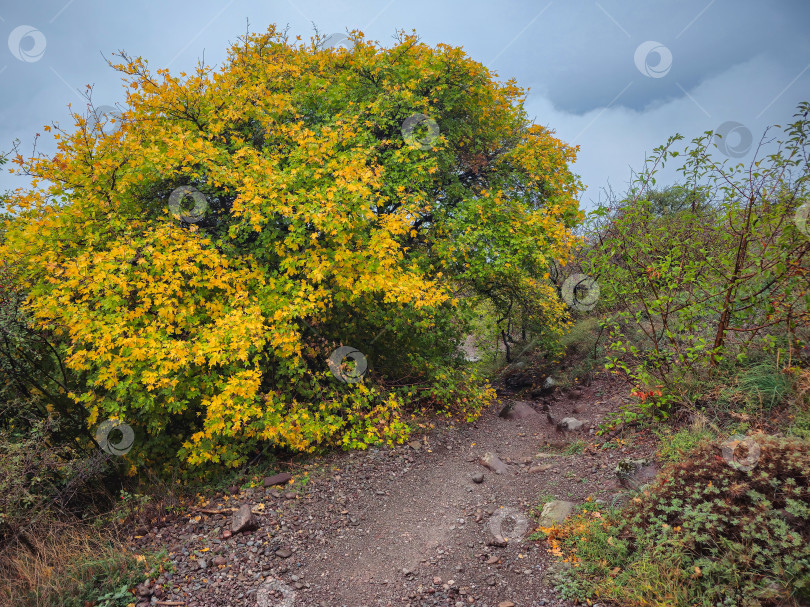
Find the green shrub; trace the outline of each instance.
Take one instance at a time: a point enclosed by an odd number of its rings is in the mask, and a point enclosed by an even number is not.
[[[760,452],[755,466],[748,471],[729,466],[717,446],[704,444],[682,461],[666,468],[645,492],[631,501],[623,510],[599,510],[596,506],[572,518],[563,526],[549,531],[551,550],[574,563],[562,582],[563,594],[614,600],[628,606],[642,605],[758,607],[810,600],[810,444],[798,439],[755,435]]]
[[[793,220],[799,208],[810,201],[808,151],[810,144],[809,102],[800,103],[794,122],[786,126],[777,152],[752,162],[750,166],[717,163],[710,151],[715,136],[707,132],[680,151],[674,145],[684,137],[677,134],[656,150],[648,167],[623,199],[612,201],[590,213],[581,271],[598,279],[601,306],[612,313],[607,317],[609,350],[608,368],[628,376],[640,391],[662,388],[665,398],[629,412],[628,421],[641,416],[665,417],[675,405],[694,405],[712,391],[720,374],[745,372],[736,385],[747,403],[770,409],[790,390],[786,377],[766,365],[743,368],[763,352],[787,358],[799,349],[802,335],[810,321],[810,275],[807,237]],[[654,173],[672,159],[679,162],[684,184],[675,190],[656,193]]]

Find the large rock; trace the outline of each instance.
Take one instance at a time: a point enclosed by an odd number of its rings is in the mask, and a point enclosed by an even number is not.
[[[562,523],[566,518],[572,514],[575,506],[574,502],[559,500],[549,501],[543,508],[539,520],[539,526],[544,527],[550,527],[554,525]]]
[[[528,403],[524,401],[517,401],[519,402],[509,403],[503,408],[499,414],[499,416],[510,420],[519,420],[523,421],[530,420],[540,420],[541,418],[540,414]]]
[[[508,468],[506,464],[499,459],[498,456],[491,452],[486,452],[481,459],[481,464],[488,468],[497,474],[503,474],[508,472]]]
[[[252,512],[250,504],[243,504],[238,510],[233,513],[231,529],[231,533],[236,533],[255,530],[258,526],[257,521]]]
[[[619,461],[615,470],[616,475],[621,485],[629,489],[636,490],[640,490],[654,479],[657,473],[657,469],[655,465],[651,460],[643,459],[631,459],[627,458]]]

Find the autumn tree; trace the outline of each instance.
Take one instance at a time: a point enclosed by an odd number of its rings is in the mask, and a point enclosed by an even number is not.
[[[475,415],[493,394],[455,355],[473,303],[483,296],[497,302],[516,294],[537,319],[560,330],[565,324],[565,310],[545,276],[550,259],[564,259],[574,241],[570,228],[580,219],[576,198],[581,184],[568,168],[577,151],[526,118],[523,91],[512,81],[502,83],[457,47],[424,45],[415,36],[402,34],[386,49],[352,31],[352,49],[324,48],[322,39],[304,45],[271,27],[266,33],[247,36],[232,47],[220,71],[201,64],[193,74],[150,71],[146,61],[121,53],[117,68],[127,84],[127,101],[122,111],[75,114],[75,128],[46,127],[59,144],[56,156],[15,157],[20,170],[34,177],[33,188],[15,193],[13,203],[22,212],[7,222],[2,257],[15,263],[34,329],[58,335],[60,356],[77,379],[65,395],[87,414],[89,426],[113,416],[135,427],[139,445],[128,456],[134,466],[180,456],[192,465],[215,461],[237,466],[261,446],[274,445],[302,451],[335,444],[353,448],[407,437],[406,407],[424,405]],[[340,345],[356,347],[364,356],[368,371],[344,375],[326,362]]]

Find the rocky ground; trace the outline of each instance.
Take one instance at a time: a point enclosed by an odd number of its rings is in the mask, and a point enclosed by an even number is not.
[[[614,448],[596,447],[594,429],[607,413],[617,409],[623,398],[606,378],[597,378],[589,387],[528,400],[506,395],[474,424],[444,420],[407,445],[352,453],[337,453],[310,466],[287,470],[285,475],[265,479],[263,486],[205,496],[199,507],[166,519],[154,526],[136,529],[132,539],[133,551],[167,549],[176,569],[139,587],[140,605],[297,607],[424,606],[526,607],[574,605],[557,597],[548,578],[552,563],[543,543],[527,539],[537,525],[537,507],[545,497],[559,500],[551,505],[564,516],[571,501],[626,499],[615,469],[622,458],[651,458],[654,446],[637,438],[632,446],[613,441]],[[640,470],[641,476],[655,474],[652,467]]]

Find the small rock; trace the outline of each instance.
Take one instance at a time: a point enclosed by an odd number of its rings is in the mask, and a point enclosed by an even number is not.
[[[296,497],[296,493],[291,491],[289,491],[284,494],[284,498],[289,500],[297,498]]]
[[[152,591],[147,583],[142,583],[137,588],[137,592],[138,596],[143,597],[148,597],[152,595]]]
[[[506,539],[500,536],[494,536],[488,540],[487,545],[495,547],[506,547],[508,543]]]
[[[225,557],[221,556],[216,556],[212,561],[215,566],[222,566],[227,564],[227,560]]]
[[[520,401],[507,404],[498,415],[510,420],[531,420],[540,419],[539,413],[528,403],[524,401]]]
[[[288,483],[292,478],[291,474],[286,473],[280,473],[269,477],[265,477],[263,481],[263,486],[267,488],[278,485],[282,485]]]
[[[556,524],[562,523],[566,518],[572,514],[575,505],[573,502],[561,500],[554,500],[549,502],[543,507],[539,521],[539,526],[544,527],[550,527]]]
[[[511,601],[502,601],[498,603],[498,607],[515,607],[515,603]]]
[[[498,456],[491,452],[487,452],[481,459],[481,464],[498,474],[503,474],[508,472],[508,468],[498,457]]]
[[[248,504],[243,504],[237,511],[233,513],[231,529],[231,533],[238,533],[244,531],[248,531],[255,530],[258,526],[257,522],[251,510],[251,506]]]
[[[277,550],[276,549],[275,555],[279,557],[280,558],[284,558],[284,559],[288,558],[292,555],[292,551],[290,549],[286,548],[281,548]]]
[[[421,442],[417,440],[415,440],[408,443],[408,446],[412,449],[416,451],[420,450],[422,446]]]
[[[561,430],[566,431],[572,432],[581,430],[584,424],[584,422],[572,417],[566,417],[559,421],[557,428]]]
[[[500,561],[500,557],[493,555],[488,558],[486,562],[487,565],[492,565],[497,563]]]
[[[541,464],[532,466],[528,469],[529,474],[530,473],[534,473],[543,472],[548,470],[552,468],[552,465],[548,464]]]
[[[477,473],[472,476],[473,483],[474,482],[479,484],[484,481],[484,474],[482,473]]]
[[[640,490],[654,479],[657,473],[657,469],[654,463],[649,460],[643,459],[631,459],[627,458],[619,461],[615,470],[616,475],[621,485],[627,488],[635,490]]]
[[[204,559],[200,559],[197,561],[199,569],[204,570],[208,568],[208,564],[206,560]]]

